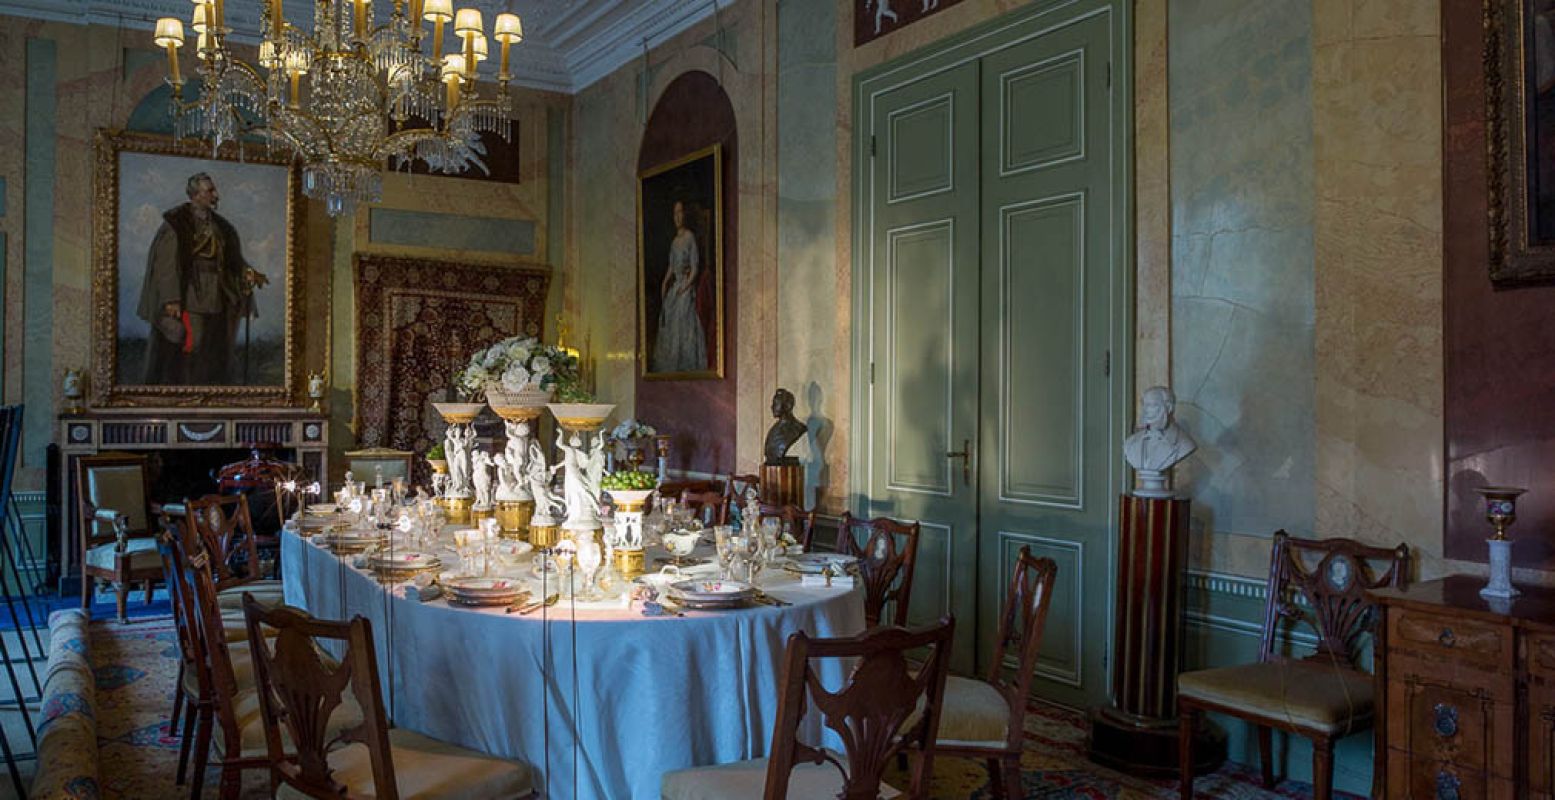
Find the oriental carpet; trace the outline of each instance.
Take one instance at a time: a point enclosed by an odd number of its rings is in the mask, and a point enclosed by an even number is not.
[[[174,785],[179,743],[167,730],[178,657],[176,635],[170,619],[132,621],[125,625],[98,622],[92,625],[90,656],[96,679],[101,785],[105,799],[166,798],[187,793]],[[1023,758],[1025,798],[1062,798],[1138,800],[1177,797],[1175,782],[1146,780],[1100,768],[1084,759],[1086,726],[1083,713],[1044,704],[1033,704],[1026,719],[1026,750]],[[1260,788],[1255,769],[1229,763],[1212,776],[1196,782],[1197,797],[1224,800],[1310,797],[1311,785],[1285,781],[1274,792]],[[983,800],[991,797],[988,774],[980,763],[962,759],[936,759],[932,797]],[[268,780],[262,770],[245,772],[243,799],[268,797]],[[216,796],[217,771],[207,770],[207,796]],[[905,785],[902,773],[894,773],[895,785]]]

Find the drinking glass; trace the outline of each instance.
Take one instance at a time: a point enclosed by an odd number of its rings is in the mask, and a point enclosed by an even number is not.
[[[731,577],[730,568],[734,550],[733,542],[734,538],[732,526],[720,525],[714,527],[715,541],[715,551],[719,566],[719,575],[722,580]]]
[[[588,601],[600,599],[596,584],[596,576],[602,561],[602,554],[600,546],[590,538],[585,540],[579,544],[576,552],[577,564],[583,573],[583,593],[578,599]]]

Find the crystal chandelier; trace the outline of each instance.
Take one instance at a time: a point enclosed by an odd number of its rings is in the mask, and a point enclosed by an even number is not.
[[[479,135],[486,132],[511,140],[509,47],[522,40],[521,20],[515,13],[498,14],[491,34],[501,45],[496,98],[482,99],[476,82],[478,62],[487,59],[488,47],[481,12],[473,7],[453,11],[452,0],[395,0],[388,24],[374,24],[373,0],[315,0],[312,33],[284,21],[282,0],[266,0],[257,66],[241,60],[228,49],[223,0],[194,0],[192,27],[197,36],[199,96],[184,99],[178,53],[185,40],[182,22],[175,18],[158,19],[154,42],[168,53],[175,135],[208,138],[214,147],[251,132],[295,153],[303,165],[303,188],[310,197],[323,201],[332,217],[347,212],[357,203],[381,200],[381,172],[386,166],[406,168],[418,158],[434,171],[457,174],[471,165]],[[458,52],[444,53],[445,27],[452,24]],[[425,23],[431,23],[431,49],[424,51]]]

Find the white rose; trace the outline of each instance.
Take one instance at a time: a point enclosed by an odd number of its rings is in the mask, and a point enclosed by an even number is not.
[[[530,379],[530,374],[520,363],[513,363],[502,376],[501,383],[504,390],[508,392],[515,393],[522,391],[528,386]]]
[[[544,374],[549,372],[551,367],[550,360],[546,357],[542,355],[535,357],[531,363],[530,369],[539,374]]]

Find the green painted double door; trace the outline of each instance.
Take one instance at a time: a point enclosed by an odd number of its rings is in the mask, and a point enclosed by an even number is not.
[[[1038,17],[1037,32],[976,56],[862,83],[868,172],[861,182],[863,264],[867,270],[868,360],[866,513],[920,520],[922,535],[909,616],[927,622],[949,611],[957,617],[957,668],[986,670],[1011,572],[1020,547],[1057,560],[1059,576],[1037,671],[1038,694],[1078,706],[1104,700],[1112,597],[1111,528],[1119,475],[1118,400],[1128,387],[1112,368],[1125,286],[1119,247],[1117,120],[1110,84],[1115,19],[1104,3],[1062,22]]]

